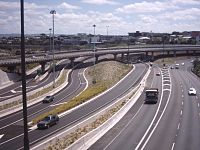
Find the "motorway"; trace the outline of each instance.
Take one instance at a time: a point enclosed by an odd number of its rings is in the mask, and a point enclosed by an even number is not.
[[[12,98],[21,95],[22,91],[21,82],[19,79],[19,81],[14,83],[14,84],[0,90],[0,101],[4,101],[8,99],[8,98]],[[27,77],[26,84],[27,89],[26,91],[28,92],[33,91],[50,83],[53,81],[53,74],[51,73],[47,74],[49,75],[43,79],[43,80],[39,82],[35,82],[34,78],[36,75],[36,73],[33,73]],[[60,71],[61,70],[68,65],[69,61],[67,60],[62,62],[56,66],[55,79],[59,75]]]
[[[136,84],[140,81],[142,76],[145,74],[146,70],[147,70],[146,65],[140,64],[138,64],[133,72],[132,72],[121,82],[111,90],[96,99],[96,100],[92,101],[81,107],[62,117],[57,125],[47,130],[43,130],[43,131],[37,129],[35,130],[31,130],[29,131],[29,135],[30,145],[36,144],[38,142],[58,132],[76,124],[82,120],[90,116],[100,110],[108,104],[113,102],[118,98],[126,93],[131,87],[136,86]],[[0,136],[1,134],[5,134],[1,140],[0,147],[0,149],[10,149],[8,150],[17,149],[22,149],[23,145],[22,122],[18,122],[16,123],[11,125],[6,127],[7,128],[1,128],[0,132]],[[6,125],[5,120],[3,119],[10,120],[11,120],[11,118],[7,119],[5,118],[1,118],[0,123],[1,127]],[[66,94],[66,92],[59,92],[62,94],[59,96],[64,97]],[[70,78],[74,81],[77,81],[77,77]],[[77,71],[77,74],[80,75],[79,71]],[[78,67],[83,70],[84,68]],[[78,83],[82,86],[83,84]],[[11,129],[15,129],[14,131]],[[83,83],[85,82],[80,82]]]
[[[200,119],[200,101],[199,99],[200,79],[195,76],[190,72],[191,64],[189,61],[185,61],[185,65],[180,67],[180,69],[166,69],[162,70],[162,77],[155,76],[155,72],[157,72],[159,68],[155,67],[149,76],[148,85],[159,88],[160,92],[160,100],[156,105],[148,104],[144,104],[144,95],[141,95],[137,102],[121,120],[108,132],[94,144],[88,149],[93,150],[119,150],[123,149],[130,150],[136,149],[137,150],[143,149],[150,150],[198,150],[200,146],[200,125],[199,127]],[[188,89],[193,86],[197,91],[197,96],[188,96]]]

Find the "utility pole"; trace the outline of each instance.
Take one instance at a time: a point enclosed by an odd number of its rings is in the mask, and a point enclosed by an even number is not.
[[[26,72],[25,67],[26,69],[25,54],[25,45],[24,40],[25,42],[24,33],[24,0],[19,1],[21,2],[21,63],[22,79],[22,91],[23,107],[23,114],[24,130],[24,150],[29,150],[29,142],[28,133],[27,116],[27,105],[26,88]]]

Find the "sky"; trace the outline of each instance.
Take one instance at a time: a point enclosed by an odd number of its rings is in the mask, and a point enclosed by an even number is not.
[[[139,32],[170,33],[174,31],[200,31],[200,0],[24,0],[25,10],[24,9],[25,29],[25,34],[38,34],[42,33],[49,34],[49,29],[52,28],[52,14],[50,14],[51,9],[56,11],[55,18],[55,34],[75,34],[80,33],[93,34],[94,30],[93,26],[95,23],[95,33],[105,35],[126,35],[130,32],[141,31]],[[20,33],[20,0],[0,0],[0,34],[7,34]]]

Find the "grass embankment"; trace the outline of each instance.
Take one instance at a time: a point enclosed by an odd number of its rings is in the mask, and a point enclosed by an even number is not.
[[[37,92],[32,95],[30,95],[27,97],[27,101],[29,101],[45,94],[54,89],[52,84],[51,86],[44,88],[41,90]],[[0,107],[0,111],[6,109],[16,106],[22,103],[22,100],[18,100],[11,102],[4,105],[1,105]],[[60,86],[61,84],[65,82],[68,70],[64,70],[63,74],[60,78],[55,84],[56,87]]]
[[[32,120],[32,123],[35,124],[46,116],[50,114],[59,114],[68,110],[83,103],[87,101],[93,97],[101,93],[106,90],[112,86],[117,82],[130,71],[132,67],[128,65],[117,62],[112,61],[110,62],[103,62],[96,65],[95,64],[95,68],[90,66],[86,72],[86,77],[89,83],[89,87],[78,96],[70,100],[68,103],[62,104],[55,108],[39,116]],[[95,78],[96,83],[92,82],[94,81]]]
[[[196,59],[193,63],[193,70],[192,70],[196,75],[200,77],[200,60]]]

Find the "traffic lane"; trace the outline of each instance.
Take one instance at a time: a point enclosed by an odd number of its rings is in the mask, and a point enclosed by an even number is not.
[[[28,108],[28,112],[27,110],[28,116],[28,120],[31,121],[33,117],[37,116],[42,113],[46,112],[51,109],[52,109],[51,105],[57,105],[55,104],[60,103],[63,101],[69,100],[81,92],[85,87],[85,86],[83,83],[81,86],[80,81],[81,80],[77,80],[77,77],[80,75],[78,74],[80,70],[73,70],[69,77],[70,78],[74,79],[72,80],[70,80],[69,84],[61,91],[57,94],[55,95],[55,99],[53,103],[44,104],[41,102],[34,105]],[[16,122],[18,126],[23,124],[22,120],[22,116],[23,112],[22,111],[18,111],[20,112],[17,112],[8,116],[2,117],[0,120],[0,128],[1,128],[8,125],[14,123],[12,122]]]
[[[187,90],[189,89],[191,81],[192,83],[193,81],[193,79],[187,76],[181,72],[180,75],[183,83],[184,91],[184,105],[182,113],[182,121],[180,127],[180,131],[177,138],[175,142],[175,149],[184,149],[182,150],[191,149],[195,149],[193,150],[199,149],[200,145],[199,141],[200,137],[200,129],[199,125],[200,121],[199,114],[200,110],[198,106],[199,100],[198,101],[198,96],[189,96]],[[195,81],[193,84],[197,86],[199,86],[200,82]]]
[[[126,82],[122,82],[113,89],[107,93],[96,99],[96,100],[89,103],[88,104],[81,107],[72,112],[61,118],[57,126],[55,126],[58,131],[67,127],[71,125],[71,126],[75,124],[79,121],[85,117],[87,117],[93,113],[94,113],[95,110],[102,108],[103,105],[105,105],[105,99],[105,95],[107,96],[108,93],[113,93],[111,92],[115,89],[119,89],[117,87],[121,86],[122,83],[127,87],[127,85],[132,86],[133,86],[138,79],[139,78],[133,78],[135,77],[133,76],[138,77],[138,71],[140,76],[141,75],[144,74],[145,66],[146,65],[139,65],[140,67],[134,71],[134,75],[133,72],[126,78],[125,78]],[[36,130],[31,131],[30,138],[31,139],[30,142],[33,143],[38,141],[38,139],[42,139],[47,137],[49,133],[50,134],[55,133],[55,130],[51,130],[54,128],[50,128],[49,130],[46,130],[43,132]],[[8,148],[7,149],[11,148],[12,150],[12,146],[10,145],[10,141],[3,144],[1,145]],[[12,142],[14,141],[16,142],[20,142],[21,136],[18,137],[12,140]],[[126,80],[127,78],[130,79],[131,79],[131,81],[135,81],[135,82],[131,84],[131,83],[130,80]],[[115,98],[119,96],[114,96]],[[110,101],[107,98],[106,99],[106,100]],[[45,133],[48,132],[48,134]],[[17,146],[16,148],[18,148]],[[3,141],[3,138],[2,139]]]
[[[94,144],[88,149],[134,149],[137,145],[144,134],[150,123],[151,122],[154,115],[158,106],[158,104],[152,105],[154,104],[144,104],[145,95],[143,92],[142,94],[139,99],[138,99],[134,105],[122,119],[110,130],[101,138]],[[157,87],[161,92],[161,78],[156,76],[155,77],[155,73],[154,69],[153,69],[150,74],[149,78],[147,80],[147,86],[152,87]],[[159,98],[160,100],[160,96],[159,94]],[[152,74],[153,71],[153,75]],[[153,80],[152,79],[153,76]]]
[[[177,128],[180,121],[180,112],[182,108],[182,90],[180,86],[181,79],[180,81],[179,75],[176,70],[172,70],[170,71],[172,87],[171,92],[172,92],[170,98],[168,105],[164,113],[164,114],[155,130],[147,144],[146,143],[145,149],[153,150],[158,149],[167,150],[171,149],[177,133]]]
[[[36,81],[32,79],[26,82],[27,83],[26,88],[27,88],[27,92],[29,92],[37,89],[38,88],[43,87],[48,84],[52,82],[53,80],[53,74],[54,73],[50,72],[47,77],[44,78],[44,79],[37,83],[38,82],[34,82]],[[9,98],[13,98],[13,97],[21,95],[21,90],[22,88],[20,83],[18,87],[17,85],[14,89],[12,89],[3,94],[1,94],[1,98],[0,101],[3,101],[8,99],[9,96]],[[65,61],[60,64],[56,66],[55,78],[59,76],[60,70],[61,70],[69,64],[66,64],[67,61]],[[3,98],[4,97],[6,98]]]

